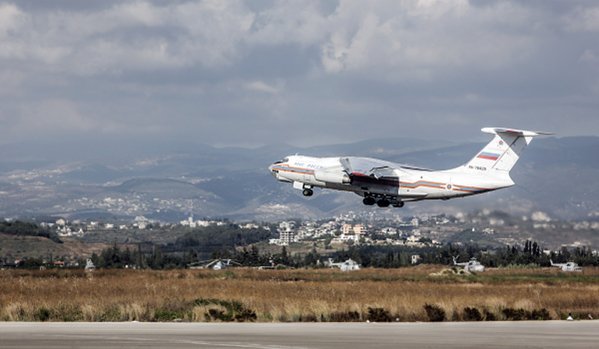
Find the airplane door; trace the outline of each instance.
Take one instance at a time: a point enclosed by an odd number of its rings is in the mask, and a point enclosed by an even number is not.
[[[400,181],[399,177],[389,177],[381,179],[382,183],[379,186],[384,193],[388,195],[396,196],[400,194]]]
[[[451,197],[453,194],[453,188],[452,177],[449,177],[447,180],[447,182],[445,190],[445,197]]]
[[[313,173],[312,174],[306,173],[301,174],[302,182],[310,184],[314,184],[315,182],[315,177]]]

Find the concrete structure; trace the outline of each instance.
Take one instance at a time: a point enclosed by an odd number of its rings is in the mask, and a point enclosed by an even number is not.
[[[280,231],[280,236],[279,238],[281,245],[288,245],[296,241],[295,232],[291,231]]]

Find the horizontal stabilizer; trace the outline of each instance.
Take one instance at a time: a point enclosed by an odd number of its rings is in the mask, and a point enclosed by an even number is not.
[[[486,127],[481,129],[482,132],[493,134],[510,134],[516,136],[530,136],[549,135],[553,135],[554,133],[539,131],[533,131],[514,129],[495,127]]]

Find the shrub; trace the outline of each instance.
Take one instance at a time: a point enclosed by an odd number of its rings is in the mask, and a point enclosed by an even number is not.
[[[544,308],[538,310],[536,309],[531,312],[529,319],[532,320],[549,320],[552,318],[551,317],[548,310]]]
[[[53,319],[66,322],[79,321],[83,320],[83,313],[79,307],[79,306],[74,305],[60,304],[51,314]]]
[[[348,311],[346,312],[334,312],[330,314],[330,321],[333,322],[356,322],[360,321],[360,314],[356,311]]]
[[[254,310],[247,308],[241,303],[237,301],[230,301],[215,299],[198,298],[192,303],[196,306],[202,306],[206,307],[215,306],[214,308],[209,308],[207,313],[204,314],[207,320],[233,321],[241,322],[250,321],[256,321],[257,316]]]
[[[504,308],[502,311],[503,315],[505,316],[506,320],[512,320],[516,321],[525,320],[529,318],[531,314],[522,308],[517,309],[509,308]]]
[[[50,310],[44,307],[40,307],[42,308],[38,308],[34,314],[34,320],[39,321],[48,321],[50,318],[50,314],[51,316]]]
[[[216,320],[223,321],[227,322],[232,321],[232,317],[229,314],[222,310],[217,308],[209,308],[207,313],[205,315],[206,319],[209,320],[215,321]]]
[[[497,320],[496,315],[489,311],[490,310],[485,309],[484,312],[484,317],[485,321],[495,321]]]
[[[431,304],[426,304],[423,306],[429,319],[429,321],[434,322],[440,322],[445,320],[446,314],[445,312],[440,306]]]
[[[318,322],[318,318],[313,314],[307,314],[305,315],[300,315],[299,320],[299,322]]]
[[[121,321],[121,312],[117,306],[112,306],[110,307],[104,311],[102,313],[99,318],[99,321],[105,321],[110,322]]]
[[[155,310],[154,315],[154,321],[171,321],[184,318],[185,314],[184,312],[172,310],[161,308]]]
[[[368,309],[368,313],[367,320],[374,322],[389,322],[393,321],[393,319],[390,313],[386,309],[382,308],[375,308],[369,307]]]
[[[477,308],[473,307],[465,307],[463,313],[463,320],[466,321],[482,321],[483,318],[480,312]]]
[[[239,310],[235,313],[234,320],[238,322],[242,322],[249,321],[251,322],[256,321],[257,317],[255,311],[244,307],[243,308]]]

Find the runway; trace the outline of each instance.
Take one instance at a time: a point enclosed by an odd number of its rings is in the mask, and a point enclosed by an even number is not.
[[[599,341],[599,321],[538,321],[532,322],[483,322],[469,323],[465,322],[441,323],[134,323],[36,323],[8,322],[0,323],[0,348],[204,348],[281,348],[285,349],[314,348],[445,348],[596,348]]]

